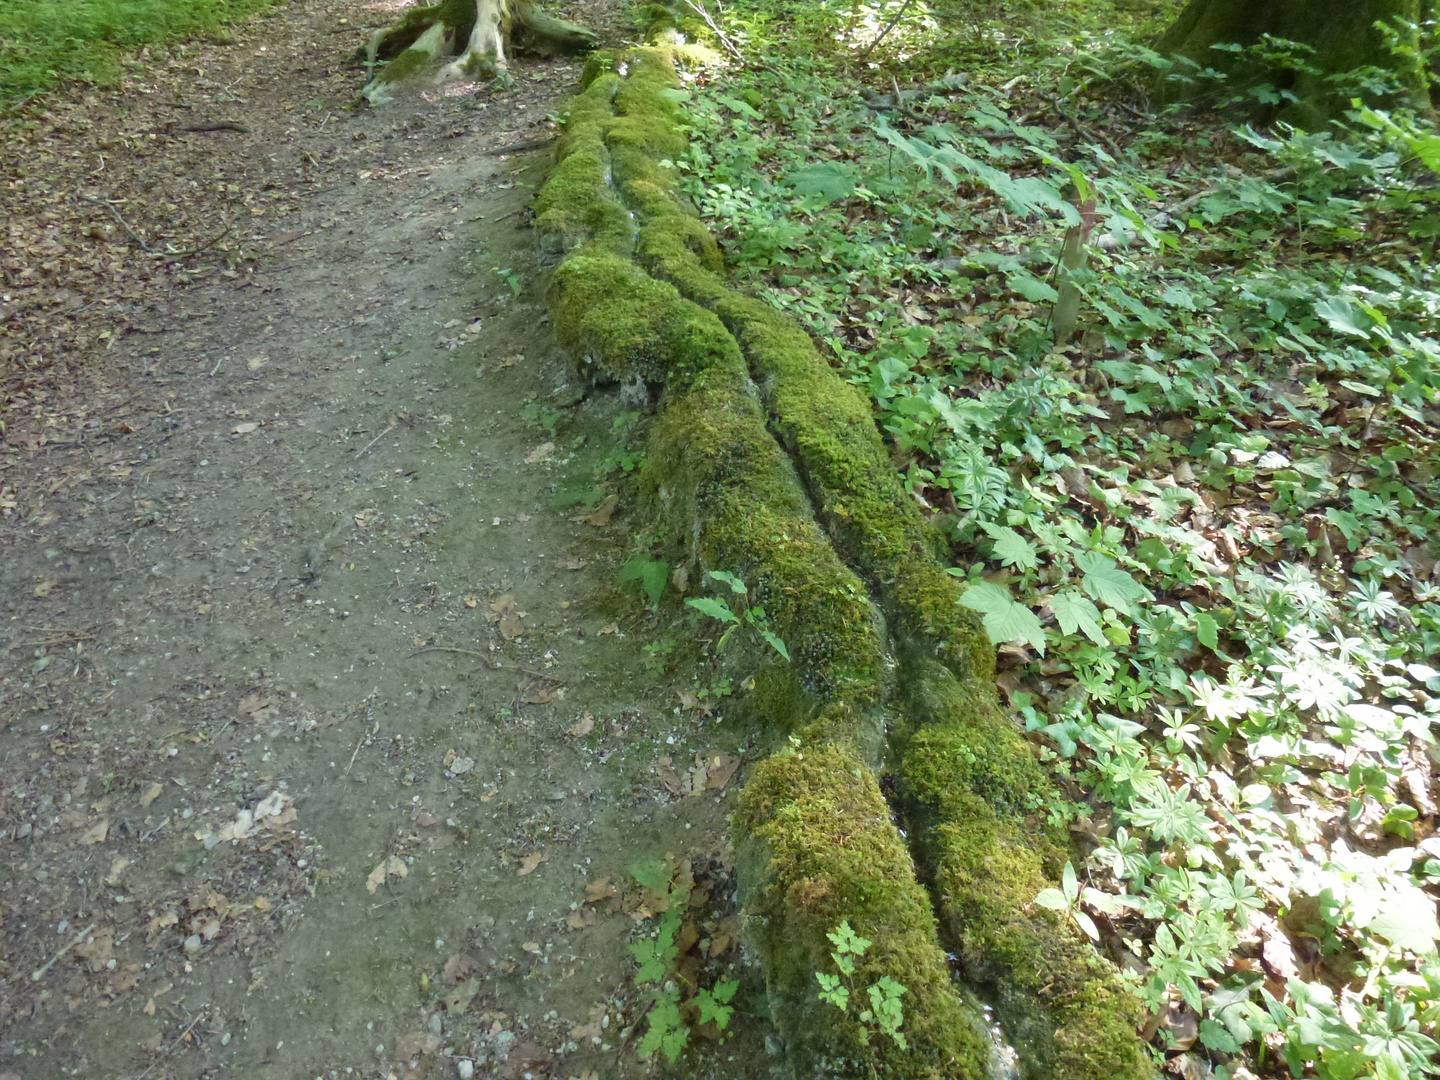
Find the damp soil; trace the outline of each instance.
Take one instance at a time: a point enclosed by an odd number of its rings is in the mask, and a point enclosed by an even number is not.
[[[717,681],[690,624],[655,615],[620,579],[644,532],[626,482],[641,404],[584,385],[549,331],[529,204],[549,156],[506,148],[543,141],[579,70],[571,61],[520,63],[514,88],[425,90],[374,112],[347,107],[365,76],[342,65],[366,26],[392,17],[384,7],[327,3],[287,6],[226,42],[168,62],[207,72],[188,100],[242,116],[245,129],[190,136],[228,141],[211,164],[192,141],[132,164],[127,224],[167,182],[241,175],[284,194],[265,214],[233,215],[239,237],[192,256],[98,307],[57,300],[66,329],[31,336],[66,343],[59,367],[9,356],[0,527],[0,1077],[445,1077],[562,1078],[769,1075],[759,981],[739,945],[725,816],[742,780],[752,733],[695,698]],[[690,980],[742,979],[732,1033],[700,1029],[675,1067],[639,1060],[644,1009],[629,943],[654,931],[653,913],[629,868],[664,858],[679,880],[693,878],[681,969]],[[101,95],[79,148],[157,107],[141,75]],[[84,89],[57,95],[54,110],[84,101]]]

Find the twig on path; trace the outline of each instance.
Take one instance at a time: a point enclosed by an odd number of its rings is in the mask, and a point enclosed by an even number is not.
[[[212,239],[203,244],[193,248],[178,252],[156,252],[159,256],[171,260],[185,258],[204,252],[225,238],[232,230],[232,226],[227,226],[223,231]]]
[[[547,138],[526,141],[491,150],[484,151],[482,156],[495,156],[525,152],[539,149],[552,145],[556,138],[552,136]]]
[[[160,254],[143,239],[130,225],[120,213],[114,203],[107,199],[98,200],[106,207],[134,242],[149,254]],[[92,199],[89,201],[98,201]]]
[[[356,457],[363,456],[383,438],[396,428],[396,423],[392,422],[388,427],[373,439],[361,450],[357,453]]]
[[[365,742],[372,738],[378,733],[380,726],[379,721],[376,721],[368,733],[363,733],[356,746],[353,752],[344,774],[348,776],[352,769],[359,752]]]
[[[562,678],[530,669],[520,665],[507,663],[500,661],[496,661],[495,666],[499,668],[515,670],[539,679],[558,684],[566,681]]]
[[[207,1015],[203,1007],[184,1030],[166,1047],[161,1050],[154,1061],[141,1073],[134,1080],[145,1080],[158,1064],[189,1036],[199,1022]]]
[[[37,982],[62,958],[72,949],[83,941],[95,928],[97,924],[93,923],[81,932],[67,944],[62,947],[41,967],[32,973],[30,977],[30,982]]]
[[[250,129],[241,123],[234,121],[216,121],[192,125],[183,125],[176,129],[181,131],[203,133],[208,132],[231,131],[244,134],[250,133]]]
[[[435,645],[437,646],[427,646],[411,653],[409,657],[412,657],[431,652],[446,652],[486,659],[486,655],[478,651],[455,647]]]

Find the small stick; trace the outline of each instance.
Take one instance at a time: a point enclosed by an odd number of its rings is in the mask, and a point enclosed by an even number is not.
[[[161,1050],[155,1061],[153,1061],[135,1080],[144,1080],[154,1069],[161,1059],[169,1055],[193,1030],[200,1020],[207,1015],[202,1009],[190,1023],[169,1046]]]
[[[215,376],[223,363],[225,358],[223,356],[218,359],[216,363],[209,373],[210,378],[211,377]]]
[[[234,121],[218,121],[216,122],[208,122],[196,125],[179,126],[178,130],[189,132],[201,132],[231,131],[239,133],[249,133],[250,129],[244,125]]]
[[[862,64],[866,62],[873,51],[885,38],[898,23],[912,4],[914,0],[906,0],[889,22],[858,58],[858,62]]]
[[[383,438],[396,428],[396,423],[391,423],[388,427],[368,443],[356,456],[363,456]]]
[[[409,655],[412,657],[429,652],[446,652],[453,653],[486,659],[486,655],[478,651],[455,647],[443,646],[428,646],[417,650]]]
[[[540,149],[550,145],[554,142],[554,136],[546,138],[526,141],[491,150],[484,151],[482,156],[494,156],[518,153]]]
[[[125,230],[132,240],[148,253],[153,254],[158,254],[130,225],[119,212],[114,203],[109,200],[99,200],[106,206],[117,221]]]
[[[368,733],[363,733],[355,748],[344,774],[348,776],[352,769],[359,752],[365,742],[379,732],[380,724],[377,720],[371,729]]]
[[[189,257],[204,252],[215,245],[232,231],[232,227],[227,226],[223,232],[204,244],[194,248],[178,252],[157,252],[159,256],[168,259],[179,259]]]
[[[83,941],[95,928],[97,924],[93,923],[58,951],[48,962],[31,974],[30,978],[31,982],[37,982],[62,958],[72,949]]]
[[[561,683],[565,681],[564,679],[541,672],[537,671],[515,664],[510,664],[497,661],[496,666],[500,668],[506,668],[522,672],[522,673],[554,683]]]

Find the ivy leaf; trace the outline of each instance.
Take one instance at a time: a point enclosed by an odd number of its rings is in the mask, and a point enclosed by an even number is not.
[[[1045,651],[1045,639],[1040,620],[1029,608],[1017,602],[1006,587],[987,581],[979,581],[970,585],[960,599],[960,604],[982,613],[984,627],[992,642],[997,645],[1017,641],[1023,641],[1033,645],[1042,656]]]
[[[1032,569],[1038,566],[1038,549],[1014,529],[986,523],[982,526],[994,541],[992,556],[1004,566],[1012,566],[1022,571]]]
[[[1075,556],[1076,565],[1083,573],[1082,587],[1086,593],[1096,601],[1127,615],[1134,615],[1138,601],[1154,599],[1149,590],[1116,565],[1115,561],[1107,556],[1092,552],[1083,552]]]
[[[1096,645],[1104,646],[1108,644],[1100,623],[1100,612],[1093,602],[1074,590],[1065,590],[1051,597],[1050,606],[1064,634],[1068,636],[1080,631]]]

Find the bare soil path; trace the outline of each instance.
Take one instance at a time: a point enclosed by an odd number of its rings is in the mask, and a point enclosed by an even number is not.
[[[633,404],[585,390],[549,335],[528,207],[545,155],[502,151],[542,139],[578,69],[568,60],[522,65],[510,92],[457,86],[375,111],[346,109],[365,75],[341,66],[368,25],[389,21],[391,8],[295,3],[222,42],[159,57],[116,89],[61,93],[8,142],[34,154],[7,158],[0,523],[0,1077],[187,1077],[617,1077],[648,1072],[633,1051],[643,1025],[627,943],[648,912],[626,866],[669,854],[693,876],[691,968],[742,973],[723,824],[744,739],[712,716],[680,710],[678,692],[707,677],[615,582],[632,544],[625,500],[607,510],[596,477],[623,446]],[[675,1073],[692,1076],[765,1076],[763,1022],[741,1016],[728,1042],[699,1042]],[[178,132],[176,111],[192,126],[222,120],[246,129]]]

